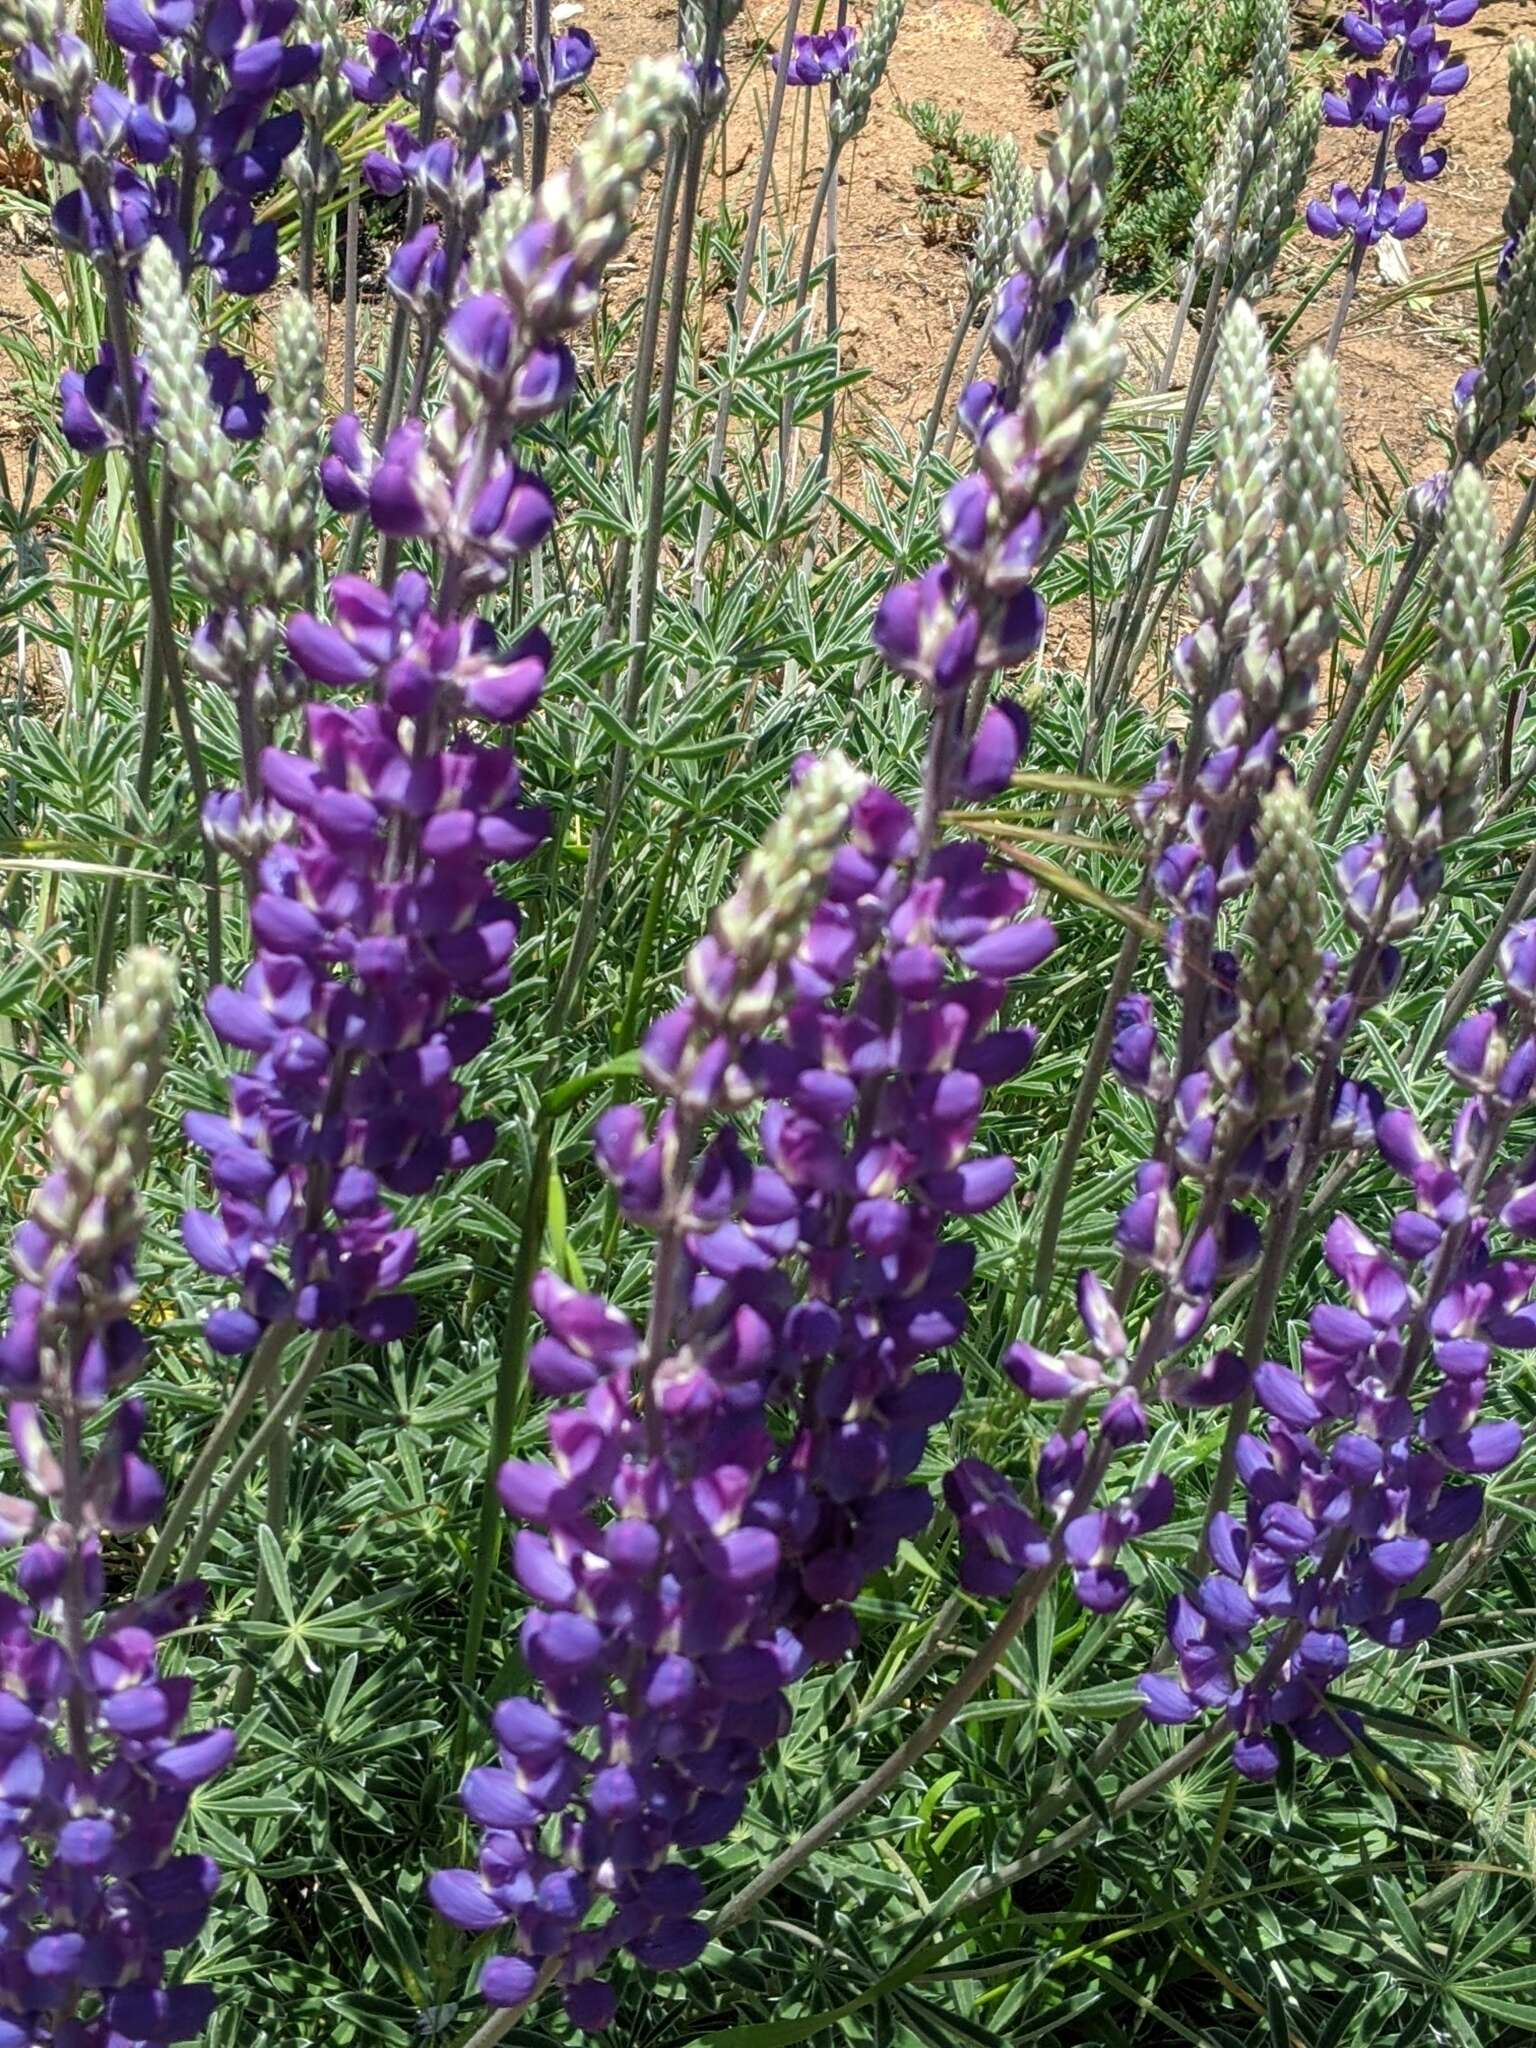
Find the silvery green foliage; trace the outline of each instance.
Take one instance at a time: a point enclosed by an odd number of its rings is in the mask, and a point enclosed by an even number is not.
[[[968,288],[973,299],[979,303],[994,292],[1004,276],[1028,189],[1016,144],[1011,137],[1000,140],[993,149],[988,187],[978,219],[974,243],[967,267]]]
[[[867,121],[876,91],[884,78],[905,7],[905,0],[876,0],[871,15],[859,35],[853,60],[828,113],[833,136],[844,141],[859,133]]]
[[[1137,0],[1096,0],[1084,30],[1073,85],[1063,109],[1061,127],[1036,178],[1033,210],[1015,238],[1015,262],[1032,282],[1037,307],[1031,325],[1042,322],[1047,307],[1075,294],[1097,268],[1097,244],[1113,168],[1113,148],[1129,86],[1139,5]]]
[[[1259,159],[1233,244],[1232,275],[1237,286],[1253,298],[1262,297],[1268,288],[1269,276],[1283,240],[1295,219],[1299,202],[1309,180],[1321,126],[1321,94],[1314,90],[1305,94],[1280,123],[1271,148]]]
[[[1521,39],[1510,46],[1508,128],[1512,139],[1508,167],[1511,185],[1504,212],[1502,226],[1506,241],[1524,233],[1536,209],[1536,42]]]
[[[1276,479],[1277,528],[1269,563],[1258,585],[1256,627],[1245,656],[1250,695],[1271,688],[1284,697],[1288,681],[1311,669],[1338,632],[1332,594],[1342,587],[1347,570],[1346,453],[1337,404],[1337,376],[1333,365],[1320,350],[1313,350],[1297,368]]]
[[[1243,1108],[1249,1118],[1268,1119],[1296,1106],[1295,1092],[1300,1066],[1316,1042],[1321,1022],[1317,995],[1320,967],[1318,936],[1322,922],[1320,875],[1316,825],[1302,793],[1288,775],[1281,775],[1262,801],[1257,828],[1258,850],[1251,896],[1245,920],[1239,1015],[1233,1031],[1232,1062],[1254,1092]]]
[[[1243,638],[1248,625],[1254,579],[1265,552],[1274,509],[1271,485],[1275,458],[1270,436],[1272,399],[1267,346],[1258,321],[1245,301],[1237,300],[1225,319],[1218,346],[1215,398],[1216,418],[1215,448],[1201,554],[1191,573],[1189,588],[1195,624],[1175,656],[1178,681],[1197,699],[1217,683],[1221,664]]]
[[[1474,388],[1457,421],[1457,449],[1462,459],[1481,466],[1516,430],[1523,414],[1536,361],[1536,234],[1523,234],[1507,279],[1495,303],[1489,326],[1481,368]]]
[[[1452,481],[1435,569],[1436,649],[1427,675],[1423,710],[1407,739],[1404,760],[1391,779],[1386,816],[1388,834],[1423,857],[1471,830],[1476,821],[1479,789],[1496,744],[1504,650],[1500,540],[1487,487],[1474,467],[1463,466]]]

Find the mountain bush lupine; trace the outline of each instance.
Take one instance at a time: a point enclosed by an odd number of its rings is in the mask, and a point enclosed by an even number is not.
[[[1297,1206],[1325,1149],[1373,1144],[1403,1166],[1402,1112],[1387,1111],[1377,1091],[1343,1069],[1343,1056],[1359,1019],[1399,979],[1398,943],[1416,928],[1439,885],[1442,849],[1470,829],[1496,726],[1502,630],[1497,537],[1482,482],[1468,469],[1454,485],[1440,555],[1441,626],[1421,716],[1390,788],[1382,832],[1344,854],[1337,867],[1346,916],[1361,942],[1346,975],[1336,966],[1317,979],[1317,1067],[1272,1192],[1276,1209],[1242,1356],[1218,1353],[1205,1384],[1171,1391],[1211,1403],[1236,1397],[1202,1550],[1218,1570],[1170,1609],[1170,1636],[1189,1694],[1163,1673],[1149,1674],[1143,1689],[1152,1718],[1188,1720],[1202,1706],[1225,1705],[1239,1732],[1236,1765],[1254,1776],[1271,1774],[1279,1756],[1268,1728],[1284,1721],[1305,1744],[1332,1754],[1340,1729],[1321,1704],[1321,1689],[1347,1664],[1347,1645],[1334,1622],[1382,1622],[1382,1641],[1396,1641],[1390,1568],[1403,1566],[1401,1584],[1418,1577],[1429,1550],[1397,1546],[1409,1508],[1370,1491],[1370,1474],[1340,1466],[1344,1487],[1328,1484],[1325,1468],[1288,1440],[1282,1448],[1302,1459],[1301,1496],[1253,1475],[1270,1471],[1245,1428],[1254,1399],[1282,1424],[1308,1428],[1310,1394],[1292,1395],[1286,1369],[1263,1357],[1277,1276],[1290,1256]],[[1335,1272],[1399,1322],[1387,1282],[1361,1254],[1362,1235],[1342,1217],[1333,1225],[1324,1248]],[[1257,1616],[1242,1605],[1250,1594],[1287,1625],[1267,1640],[1260,1673],[1246,1688],[1231,1677],[1234,1655],[1248,1648]],[[1310,1384],[1327,1381],[1327,1344],[1346,1356],[1345,1316],[1328,1309],[1315,1316],[1303,1357]],[[1225,1512],[1234,1473],[1249,1490],[1252,1560],[1241,1598],[1228,1584],[1234,1556],[1251,1556]],[[1351,1552],[1352,1593],[1333,1583],[1349,1533],[1385,1544],[1378,1569]],[[1400,1407],[1378,1407],[1359,1423],[1365,1437],[1397,1440],[1412,1422]],[[1427,1490],[1411,1512],[1428,1511],[1441,1481],[1404,1443],[1389,1462],[1391,1472],[1416,1471]],[[1299,1591],[1290,1570],[1315,1537],[1319,1573],[1311,1592]],[[1417,1259],[1435,1249],[1431,1234],[1400,1224],[1393,1243]],[[1328,1524],[1320,1536],[1296,1519],[1297,1500]],[[1462,1213],[1459,1190],[1445,1182],[1447,1224]],[[1371,1502],[1400,1521],[1379,1530],[1367,1514]],[[1382,1390],[1363,1381],[1358,1391],[1369,1405]],[[1509,1442],[1506,1431],[1478,1441],[1492,1447]],[[1403,1621],[1402,1648],[1417,1640]],[[1319,1613],[1325,1642],[1311,1640]],[[1410,1611],[1433,1627],[1427,1606]],[[1358,1479],[1368,1498],[1348,1497]],[[1432,1175],[1416,1183],[1424,1200]]]
[[[739,986],[733,910],[689,966],[690,1000],[646,1038],[646,1073],[672,1104],[652,1130],[637,1107],[612,1110],[597,1128],[596,1149],[625,1215],[660,1232],[650,1331],[642,1338],[609,1308],[545,1276],[536,1299],[550,1332],[528,1361],[542,1392],[586,1396],[550,1419],[553,1466],[508,1465],[500,1483],[508,1511],[550,1532],[518,1538],[514,1568],[541,1608],[524,1625],[523,1650],[543,1696],[497,1710],[502,1768],[466,1781],[465,1805],[487,1831],[479,1870],[441,1873],[432,1888],[440,1912],[472,1932],[514,1924],[523,1953],[488,1964],[481,1987],[494,2002],[518,2009],[559,1969],[580,1994],[570,2009],[582,2025],[605,2024],[612,1996],[582,1981],[619,1945],[657,1968],[689,1962],[702,1948],[697,1881],[664,1865],[669,1847],[701,1847],[733,1826],[749,1783],[786,1724],[782,1691],[809,1663],[846,1655],[857,1637],[850,1602],[932,1513],[927,1489],[910,1483],[930,1428],[955,1404],[958,1377],[917,1368],[960,1335],[973,1252],[941,1236],[947,1217],[991,1209],[1013,1186],[1012,1160],[968,1157],[986,1089],[1024,1070],[1035,1042],[1028,1028],[995,1028],[1011,982],[1044,959],[1056,942],[1023,873],[991,865],[981,845],[938,838],[949,794],[1004,787],[1027,736],[1021,712],[994,705],[966,735],[967,696],[1037,639],[1044,611],[1027,579],[1058,545],[1069,500],[1121,368],[1112,326],[1082,322],[1036,370],[1021,405],[988,433],[977,476],[956,486],[945,506],[946,564],[889,594],[874,625],[877,647],[926,690],[933,726],[918,817],[880,789],[861,795],[789,968],[783,1034],[737,1047],[720,1021]],[[670,1619],[696,1568],[657,1606],[616,1585],[622,1570],[660,1570],[656,1532],[634,1534],[635,1560],[610,1552],[610,1533],[666,1514],[733,1587]],[[740,1106],[763,1096],[760,1167],[728,1131],[682,1183],[707,1106]],[[594,1890],[612,1896],[610,1920],[582,1928]],[[571,1745],[581,1725],[604,1730],[596,1760]],[[784,1449],[765,1421],[783,1409],[791,1420]],[[630,1388],[637,1364],[645,1392],[636,1415]],[[580,1812],[564,1813],[590,1771]]]
[[[1395,42],[1398,48],[1389,68],[1372,62],[1363,72],[1347,74],[1342,89],[1323,93],[1323,119],[1333,127],[1362,127],[1379,138],[1375,167],[1364,190],[1336,182],[1327,201],[1313,200],[1305,215],[1312,232],[1325,237],[1351,236],[1358,243],[1370,246],[1387,234],[1404,241],[1422,230],[1429,212],[1424,199],[1407,200],[1405,186],[1386,187],[1383,182],[1389,148],[1400,174],[1410,184],[1428,183],[1441,174],[1449,155],[1443,145],[1424,146],[1444,123],[1447,101],[1465,87],[1469,73],[1465,62],[1453,59],[1449,42],[1437,39],[1437,30],[1464,27],[1477,13],[1479,0],[1362,0],[1361,9],[1344,14],[1339,29],[1356,53],[1369,60],[1383,58]]]
[[[331,589],[331,621],[300,613],[286,628],[288,658],[312,688],[370,692],[366,705],[309,704],[305,752],[262,752],[260,816],[241,810],[224,828],[275,839],[257,861],[249,921],[257,955],[240,988],[216,987],[206,1007],[218,1036],[254,1062],[230,1082],[230,1116],[191,1115],[187,1135],[208,1154],[219,1211],[185,1218],[187,1248],[207,1271],[234,1283],[238,1299],[208,1316],[204,1333],[217,1351],[248,1352],[273,1325],[348,1326],[372,1342],[408,1331],[415,1301],[401,1286],[415,1260],[415,1233],[398,1227],[386,1195],[413,1197],[492,1149],[492,1121],[463,1122],[454,1070],[485,1046],[493,1028],[489,1001],[506,987],[519,918],[491,874],[541,844],[547,817],[524,805],[514,751],[473,738],[463,719],[512,726],[539,701],[551,650],[538,632],[506,648],[474,608],[551,529],[556,509],[546,486],[514,460],[517,429],[564,404],[575,374],[565,335],[591,316],[603,267],[629,231],[641,173],[690,97],[681,65],[642,64],[572,163],[526,202],[524,222],[499,251],[499,287],[457,305],[444,327],[448,396],[429,429],[413,418],[397,429],[365,485],[341,464],[327,468],[329,496],[367,509],[384,534],[430,544],[437,582],[408,567],[386,587],[343,575]],[[364,444],[355,419],[340,438],[354,455]]]
[[[197,1615],[203,1590],[195,1584],[103,1615],[105,1538],[135,1533],[158,1518],[165,1498],[159,1477],[139,1454],[145,1406],[125,1391],[144,1367],[145,1342],[131,1319],[140,1218],[135,1184],[148,1151],[148,1111],[176,1001],[173,971],[164,956],[145,950],[129,953],[51,1131],[52,1164],[12,1245],[16,1276],[0,1341],[0,1372],[14,1453],[44,1512],[23,1500],[4,1501],[4,1540],[22,1545],[15,1573],[21,1596],[0,1595],[5,1781],[0,1857],[5,1873],[0,1966],[0,2048],[153,2048],[201,2034],[214,2002],[205,1985],[165,1985],[167,1953],[197,1938],[220,1875],[205,1856],[174,1854],[175,1838],[192,1792],[230,1762],[235,1738],[227,1728],[181,1734],[191,1706],[191,1680],[159,1673],[157,1642]],[[107,1402],[115,1405],[92,1445],[86,1435]]]
[[[1457,1024],[1446,1046],[1446,1068],[1466,1096],[1443,1156],[1426,1141],[1410,1111],[1387,1110],[1376,1129],[1382,1159],[1408,1183],[1412,1199],[1394,1217],[1387,1245],[1378,1245],[1347,1216],[1336,1217],[1323,1239],[1326,1264],[1349,1298],[1312,1309],[1299,1372],[1272,1360],[1258,1367],[1254,1386],[1266,1423],[1240,1445],[1245,1518],[1219,1515],[1210,1535],[1215,1571],[1173,1601],[1168,1619],[1179,1676],[1150,1675],[1141,1682],[1148,1715],[1159,1722],[1190,1721],[1203,1709],[1223,1709],[1238,1733],[1233,1763],[1246,1776],[1266,1779],[1279,1770],[1286,1734],[1323,1756],[1343,1754],[1360,1721],[1331,1690],[1350,1668],[1352,1631],[1397,1652],[1432,1635],[1441,1616],[1427,1578],[1435,1550],[1474,1528],[1484,1505],[1480,1478],[1511,1464],[1523,1444],[1520,1424],[1510,1419],[1479,1421],[1495,1350],[1536,1350],[1536,1269],[1515,1248],[1536,1234],[1536,1182],[1528,1150],[1508,1166],[1500,1162],[1509,1128],[1536,1093],[1536,924],[1513,928],[1499,952],[1506,1000]]]

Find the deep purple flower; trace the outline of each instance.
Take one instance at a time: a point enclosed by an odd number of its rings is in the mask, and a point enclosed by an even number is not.
[[[841,77],[847,73],[857,46],[857,32],[851,25],[846,25],[821,32],[796,33],[787,60],[782,53],[775,52],[771,60],[775,72],[784,66],[788,85],[796,87],[814,87]]]

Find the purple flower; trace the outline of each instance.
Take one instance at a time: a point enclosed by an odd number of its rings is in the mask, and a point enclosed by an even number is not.
[[[6,1766],[0,1858],[27,1881],[9,1887],[1,1910],[9,1958],[0,2006],[0,2038],[24,2042],[86,2037],[72,2018],[81,1999],[108,1986],[113,2039],[159,2041],[202,2029],[213,2004],[207,1987],[162,1988],[168,1952],[196,1939],[220,1876],[216,1864],[174,1848],[191,1794],[227,1766],[236,1747],[231,1729],[188,1733],[192,1682],[160,1671],[158,1641],[197,1617],[203,1589],[195,1585],[104,1613],[103,1537],[140,1530],[163,1512],[164,1488],[139,1451],[146,1417],[141,1399],[124,1393],[143,1368],[145,1345],[130,1318],[139,1215],[126,1163],[143,1156],[146,1116],[174,1006],[174,980],[163,956],[138,951],[127,956],[88,1053],[89,1088],[66,1097],[54,1120],[56,1159],[11,1247],[15,1273],[0,1348],[12,1452],[36,1501],[3,1502],[3,1540],[20,1548],[15,1577],[23,1598],[0,1592],[0,1693]],[[106,1424],[97,1426],[104,1403],[116,1399]]]
[[[1528,1157],[1509,1175],[1497,1167],[1501,1139],[1532,1093],[1531,999],[1507,982],[1519,1022],[1496,1010],[1463,1020],[1447,1049],[1447,1068],[1471,1097],[1456,1119],[1447,1153],[1432,1148],[1407,1112],[1389,1111],[1378,1123],[1380,1154],[1411,1190],[1384,1247],[1343,1215],[1325,1233],[1324,1258],[1346,1298],[1313,1307],[1297,1370],[1268,1361],[1252,1377],[1264,1423],[1237,1446],[1245,1517],[1216,1516],[1208,1533],[1212,1571],[1190,1594],[1175,1597],[1167,1618],[1178,1678],[1150,1675],[1142,1682],[1146,1712],[1157,1721],[1190,1720],[1203,1709],[1223,1708],[1239,1735],[1233,1761],[1246,1776],[1271,1777],[1278,1764],[1277,1727],[1322,1756],[1340,1753],[1356,1720],[1331,1689],[1347,1676],[1352,1631],[1399,1652],[1422,1641],[1438,1626],[1439,1607],[1423,1589],[1437,1547],[1467,1533],[1482,1512],[1482,1478],[1508,1467],[1523,1449],[1523,1431],[1513,1420],[1480,1420],[1497,1349],[1536,1349],[1536,1265],[1497,1248],[1498,1226],[1520,1238],[1536,1233],[1536,1184]],[[1510,934],[1516,947],[1532,944],[1534,926]]]
[[[702,1888],[685,1857],[729,1832],[790,1715],[788,1690],[810,1665],[843,1657],[858,1638],[851,1603],[932,1515],[932,1498],[915,1476],[930,1432],[959,1398],[959,1376],[928,1363],[963,1331],[973,1257],[948,1222],[1007,1198],[1013,1162],[973,1154],[986,1088],[1028,1066],[1034,1034],[999,1021],[1011,987],[1054,943],[1024,875],[992,864],[981,845],[957,840],[924,855],[911,812],[884,790],[869,788],[817,860],[822,892],[788,958],[754,956],[763,916],[733,924],[728,904],[685,968],[686,1001],[647,1033],[643,1069],[666,1105],[653,1117],[628,1104],[599,1119],[595,1151],[629,1219],[682,1234],[676,1315],[643,1335],[606,1302],[542,1275],[533,1297],[546,1329],[527,1360],[532,1383],[559,1402],[548,1419],[549,1461],[504,1466],[499,1495],[517,1523],[512,1570],[533,1605],[520,1636],[534,1691],[496,1708],[497,1762],[465,1780],[463,1804],[484,1831],[478,1868],[437,1874],[431,1891],[439,1912],[464,1929],[504,1928],[518,1951],[488,1968],[482,1989],[494,2003],[525,2000],[538,1956],[559,1955],[569,2014],[580,2025],[611,2010],[594,1977],[620,1949],[649,1969],[685,1968],[703,1948]],[[992,1585],[1034,1526],[1002,1486],[963,1466],[946,1483],[967,1534],[967,1584]],[[724,1116],[759,1102],[755,1143]],[[1107,1581],[1111,1531],[1083,1568]],[[547,1821],[559,1814],[564,1860],[551,1857]],[[744,883],[738,902],[773,902]]]
[[[1425,139],[1443,126],[1447,102],[1467,85],[1468,65],[1454,58],[1448,40],[1436,38],[1435,29],[1466,25],[1477,12],[1478,0],[1363,0],[1362,9],[1344,14],[1339,31],[1358,54],[1368,59],[1383,59],[1396,42],[1396,59],[1345,75],[1342,89],[1323,93],[1323,118],[1334,127],[1360,127],[1371,134],[1394,139],[1394,155],[1400,172],[1409,182],[1429,182],[1439,175],[1448,159],[1444,148],[1425,149]],[[1401,188],[1384,191],[1372,187],[1357,195],[1348,184],[1335,184],[1329,201],[1313,200],[1305,211],[1313,233],[1331,239],[1345,234],[1368,246],[1387,235],[1406,240],[1423,226],[1428,212],[1422,200],[1403,206]]]
[[[814,87],[841,77],[847,73],[857,47],[857,31],[851,26],[846,25],[821,32],[795,34],[787,59],[783,53],[775,53],[771,60],[775,72],[784,67],[787,83],[794,87]]]

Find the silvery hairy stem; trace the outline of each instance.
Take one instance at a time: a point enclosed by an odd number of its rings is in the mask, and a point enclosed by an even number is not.
[[[283,1322],[269,1327],[226,1401],[188,1477],[170,1505],[136,1586],[136,1597],[145,1598],[162,1583],[180,1539],[212,1483],[222,1461],[249,1413],[277,1381],[284,1347],[294,1326]]]
[[[674,226],[687,146],[685,137],[674,136],[669,144],[660,187],[650,264],[628,402],[626,479],[633,506],[640,503],[645,441],[661,326],[661,316],[670,270]],[[602,629],[605,642],[616,638],[626,600],[632,621],[638,591],[632,575],[633,546],[628,528],[620,534],[614,549]]]
[[[1129,992],[1144,940],[1145,920],[1152,907],[1154,893],[1149,864],[1136,901],[1136,916],[1127,922],[1115,965],[1105,992],[1093,1038],[1083,1063],[1069,1118],[1042,1202],[1029,1290],[1042,1301],[1047,1297],[1054,1272],[1068,1195],[1107,1069],[1114,1036],[1116,1008]],[[1022,1307],[1022,1288],[1011,1323],[1016,1327]]]
[[[131,495],[165,681],[199,819],[209,791],[208,777],[180,658],[169,573],[168,527],[158,519],[150,483],[149,452],[140,430],[135,402],[124,406],[123,433]],[[106,306],[108,332],[117,362],[131,366],[136,362],[125,280],[111,250],[96,265]],[[222,909],[217,857],[211,845],[202,840],[200,850],[207,909],[207,975],[210,986],[222,979]],[[102,219],[113,218],[104,165],[95,161],[86,170],[86,182]],[[145,743],[148,747],[152,730],[147,721],[147,704]]]
[[[1214,371],[1219,322],[1217,317],[1224,266],[1216,267],[1208,293],[1198,349],[1171,453],[1168,480],[1142,544],[1133,554],[1119,598],[1107,625],[1108,643],[1104,659],[1090,686],[1089,717],[1081,763],[1085,773],[1096,752],[1099,731],[1126,678],[1131,676],[1155,629],[1158,613],[1149,603],[1176,510],[1192,442]]]
[[[822,219],[834,187],[844,138],[833,131],[829,136],[826,157],[803,233],[802,255],[791,318],[798,319],[804,312],[808,301]],[[786,387],[780,420],[780,463],[787,476],[790,465],[793,430],[793,390]]]
[[[315,1332],[299,1368],[241,1450],[203,1512],[182,1559],[182,1571],[188,1576],[194,1576],[209,1552],[213,1539],[240,1495],[241,1488],[261,1458],[298,1417],[309,1392],[324,1368],[336,1334],[331,1329]]]
[[[776,67],[762,139],[760,162],[744,230],[730,312],[730,342],[739,345],[750,290],[788,84],[788,63],[781,63]],[[693,562],[693,601],[697,606],[703,602],[704,565],[716,525],[715,509],[708,494],[723,476],[729,432],[731,384],[725,379],[718,398],[707,470],[706,495],[701,507]],[[797,30],[801,0],[790,0],[779,49],[790,51]]]
[[[1536,900],[1536,850],[1533,850],[1520,874],[1512,886],[1487,937],[1444,998],[1433,1034],[1415,1064],[1415,1072],[1420,1071],[1428,1058],[1439,1052],[1454,1025],[1459,1021],[1493,962],[1506,934]]]
[[[360,231],[360,180],[355,175],[349,189],[345,218],[344,244],[343,329],[342,362],[342,411],[355,411],[356,399],[358,279]]]
[[[1234,115],[1230,142],[1218,160],[1216,204],[1221,215],[1208,223],[1205,240],[1212,270],[1197,355],[1171,455],[1168,484],[1143,545],[1133,555],[1120,600],[1110,616],[1108,651],[1091,687],[1089,726],[1082,757],[1085,770],[1096,753],[1098,731],[1127,679],[1134,676],[1157,627],[1158,609],[1149,603],[1175,513],[1189,451],[1213,369],[1221,296],[1238,227],[1259,163],[1283,117],[1288,78],[1289,9],[1284,0],[1266,0],[1258,12],[1255,56],[1250,83]]]
[[[1371,634],[1352,672],[1342,700],[1331,718],[1305,785],[1309,803],[1317,808],[1347,741],[1349,729],[1365,697],[1392,632],[1409,597],[1418,574],[1430,552],[1432,541],[1427,531],[1415,537],[1384,606],[1373,623]]]
[[[535,187],[543,180],[547,166],[552,90],[552,43],[551,0],[533,0],[532,9],[533,52],[539,81],[538,98],[532,111],[532,120],[530,184]]]
[[[523,2005],[495,2010],[462,2044],[462,2048],[494,2048],[494,2044],[500,2042],[517,2022],[533,2008],[557,1975],[563,1958],[556,1954],[545,1961]]]
[[[980,307],[980,303],[973,289],[968,286],[955,324],[941,369],[934,397],[920,440],[917,460],[920,465],[932,451],[959,359]]]
[[[702,171],[707,123],[692,122],[684,144],[679,207],[670,273],[671,292],[658,391],[655,438],[646,506],[646,523],[632,601],[630,658],[620,701],[620,717],[631,727],[640,707],[657,596],[678,378],[694,229]],[[603,816],[584,875],[582,898],[568,958],[554,997],[553,1016],[566,1019],[583,979],[597,931],[599,914],[622,817],[629,778],[629,749],[621,743],[614,749]]]
[[[1199,279],[1199,269],[1192,260],[1186,264],[1185,275],[1163,360],[1153,389],[1154,395],[1161,396],[1166,394],[1173,382],[1180,348]]]
[[[371,437],[376,448],[383,446],[394,423],[400,399],[411,320],[410,309],[402,299],[395,307],[385,361],[371,424]],[[421,104],[417,126],[417,141],[424,144],[431,139],[435,128],[437,92],[442,54],[435,40],[429,47],[423,73]],[[420,228],[424,213],[424,199],[419,187],[413,186],[408,200],[401,241],[407,240]],[[348,547],[346,567],[354,569],[361,552],[366,527],[361,513],[355,517]]]

